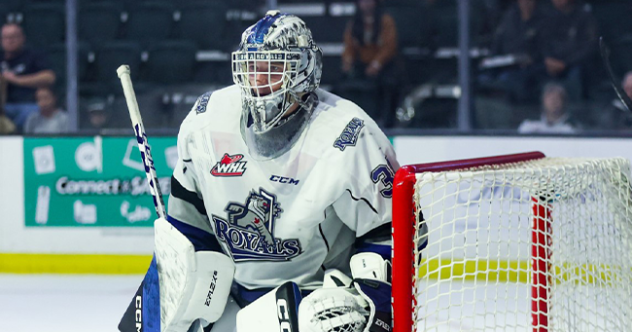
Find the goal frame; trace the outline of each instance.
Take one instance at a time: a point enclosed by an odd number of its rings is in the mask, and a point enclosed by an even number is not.
[[[450,171],[475,167],[499,165],[542,159],[546,157],[542,152],[535,151],[523,153],[502,155],[488,157],[429,163],[402,166],[396,173],[393,186],[392,237],[393,241],[392,254],[392,296],[391,300],[393,313],[393,332],[410,332],[414,330],[412,284],[416,273],[413,267],[414,254],[413,239],[415,218],[414,189],[417,180],[416,174],[428,172]],[[550,229],[546,217],[550,215],[550,210],[539,204],[534,204],[534,228],[532,232],[532,250],[534,282],[531,291],[535,299],[547,298],[546,289],[548,265],[541,259],[536,260],[535,257],[545,257],[550,254],[544,248],[543,244],[551,240],[545,230]],[[547,321],[546,300],[534,300],[531,304],[534,325],[544,329],[534,329],[534,331],[546,331]]]

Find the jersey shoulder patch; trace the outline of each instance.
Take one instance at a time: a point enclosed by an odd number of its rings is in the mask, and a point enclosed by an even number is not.
[[[211,91],[210,91],[205,93],[199,97],[198,98],[195,104],[195,108],[194,109],[196,114],[200,114],[206,112],[207,106],[213,92]]]
[[[364,120],[354,117],[345,127],[341,133],[336,139],[333,144],[333,147],[343,151],[349,146],[355,146],[358,140],[360,133],[365,125]]]

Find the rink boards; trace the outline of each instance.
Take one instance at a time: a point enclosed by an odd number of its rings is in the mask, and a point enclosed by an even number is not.
[[[2,137],[0,141],[0,209],[4,219],[0,226],[0,272],[99,273],[143,273],[149,262],[153,246],[153,232],[151,227],[89,227],[85,225],[56,227],[29,227],[24,215],[36,214],[33,207],[26,211],[25,192],[37,192],[37,188],[25,188],[25,142],[34,138]],[[539,150],[548,155],[563,156],[587,156],[602,157],[623,156],[632,160],[632,140],[620,138],[600,139],[553,137],[530,138],[526,137],[490,137],[409,136],[392,138],[400,164],[417,163],[457,159]],[[528,260],[528,242],[522,241],[496,248],[468,246],[461,252],[447,258],[455,261],[463,257],[467,257],[483,250],[508,254],[492,261],[488,264],[525,264]],[[441,225],[442,236],[452,236],[441,240],[444,246],[472,241],[462,232],[471,228],[471,221],[457,219],[457,223],[450,228]],[[528,227],[528,217],[514,221],[521,227]],[[481,264],[465,265],[464,269],[481,270]],[[498,233],[488,235],[492,237],[505,237],[504,230],[500,229]],[[95,137],[86,137],[87,141],[96,142]],[[55,144],[55,137],[46,145]],[[119,204],[113,211],[122,211]],[[128,211],[134,211],[132,203]],[[74,157],[69,152],[65,157]],[[163,153],[154,153],[155,158]],[[69,170],[66,175],[74,175]],[[109,138],[103,137],[106,143]]]

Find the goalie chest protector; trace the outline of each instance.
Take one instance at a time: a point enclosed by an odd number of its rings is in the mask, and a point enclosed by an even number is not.
[[[249,289],[277,286],[285,281],[293,281],[306,290],[321,286],[325,269],[335,268],[348,272],[348,264],[356,238],[383,224],[391,221],[391,205],[392,179],[398,166],[391,144],[372,119],[354,104],[322,90],[316,90],[320,101],[310,119],[309,125],[291,149],[279,157],[269,160],[257,160],[251,156],[240,132],[241,104],[240,91],[235,85],[200,98],[183,123],[178,139],[178,148],[181,159],[176,167],[182,167],[182,172],[174,171],[176,181],[188,176],[188,183],[195,183],[203,202],[211,228],[225,251],[236,263],[235,280]],[[169,204],[169,213],[178,209],[177,198]],[[178,219],[188,219],[180,214]]]

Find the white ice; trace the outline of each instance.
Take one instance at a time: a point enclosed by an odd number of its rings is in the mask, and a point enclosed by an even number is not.
[[[139,286],[143,275],[121,276],[71,275],[34,275],[0,274],[0,332],[111,332],[118,331],[117,327],[121,317]]]
[[[0,332],[115,332],[121,317],[141,282],[143,275],[122,276],[70,275],[32,275],[0,274]],[[438,313],[419,323],[419,331],[532,331],[528,323],[530,318],[528,294],[530,288],[525,284],[484,285],[479,283],[466,282],[446,288],[446,284],[430,283],[425,286],[429,301],[420,313],[425,311]],[[574,288],[568,292],[564,292],[564,298],[572,299],[574,292],[590,298],[589,305],[580,301],[573,301],[582,313],[580,322],[563,319],[560,327],[550,329],[554,331],[626,331],[620,324],[628,320],[630,306],[622,305],[616,309],[609,307],[609,315],[603,314],[604,298],[619,299],[621,304],[627,303],[624,297],[602,291],[597,292]],[[496,301],[497,297],[504,297],[515,301]],[[595,317],[589,312],[600,313],[599,317]],[[601,325],[616,327],[599,329]],[[603,321],[603,317],[609,317],[608,322]]]

